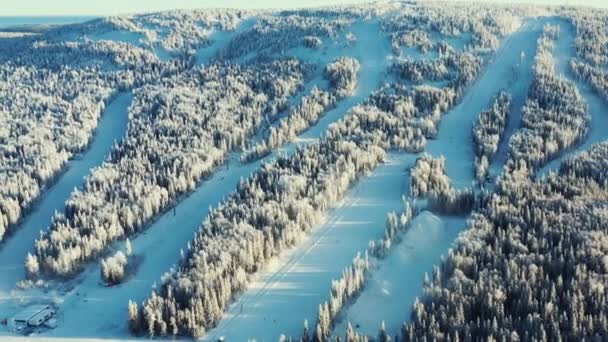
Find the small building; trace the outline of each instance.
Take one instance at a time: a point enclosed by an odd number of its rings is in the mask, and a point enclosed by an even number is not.
[[[28,320],[28,324],[29,326],[38,327],[45,323],[48,320],[54,315],[54,311],[50,308],[47,308],[43,310],[36,314]]]
[[[45,323],[49,319],[55,314],[54,309],[49,305],[33,305],[26,308],[20,312],[15,315],[12,319],[15,325],[23,327],[27,326],[38,327]]]

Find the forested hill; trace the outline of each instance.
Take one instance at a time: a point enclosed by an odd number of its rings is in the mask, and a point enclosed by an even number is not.
[[[606,288],[608,284],[608,154],[608,12],[588,8],[394,1],[351,6],[293,10],[194,10],[98,18],[79,23],[0,31],[0,322],[0,337],[19,335],[64,338],[194,337],[209,340],[298,340],[303,341],[608,340]],[[12,318],[35,304],[46,304],[54,317],[46,326],[20,323]]]

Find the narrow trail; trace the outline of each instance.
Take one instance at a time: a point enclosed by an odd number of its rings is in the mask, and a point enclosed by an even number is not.
[[[520,62],[520,55],[523,50],[527,56],[535,56],[535,44],[529,42],[535,42],[542,26],[534,22],[525,22],[520,29],[505,39],[474,84],[467,90],[461,102],[452,109],[442,118],[439,128],[439,134],[437,139],[428,141],[425,151],[436,157],[443,155],[447,157],[446,162],[447,174],[456,188],[463,188],[471,186],[474,180],[473,166],[474,162],[474,149],[471,136],[474,123],[480,113],[488,107],[492,99],[506,86],[505,81],[512,79],[513,71]],[[518,83],[517,91],[521,92],[525,86]],[[519,82],[514,82],[514,86]]]
[[[510,138],[520,126],[524,107],[533,78],[533,69],[537,46],[537,40],[542,31],[543,20],[537,20],[529,25],[534,31],[529,41],[521,42],[521,49],[524,54],[515,67],[513,78],[509,80],[506,90],[512,95],[512,104],[508,122],[499,145],[498,150],[489,167],[489,176],[495,179],[503,172],[503,168],[507,161],[509,154],[509,144]]]
[[[257,18],[249,18],[242,21],[234,31],[223,31],[217,30],[210,34],[211,45],[199,49],[196,54],[196,60],[198,65],[206,64],[212,60],[219,51],[227,47],[231,40],[240,33],[254,26],[257,21]]]
[[[608,114],[606,110],[608,103],[604,100],[584,81],[579,81],[572,73],[570,69],[569,63],[571,59],[576,57],[576,52],[574,44],[576,36],[575,28],[571,24],[564,20],[558,19],[553,19],[550,23],[559,25],[560,29],[560,33],[554,51],[554,55],[556,67],[556,71],[574,84],[587,103],[591,119],[590,129],[587,137],[580,143],[565,150],[556,158],[545,165],[537,171],[536,176],[541,177],[548,175],[552,171],[557,171],[562,161],[578,152],[588,150],[594,144],[608,139]]]
[[[404,321],[408,319],[410,310],[415,300],[422,292],[422,287],[424,276],[431,273],[433,266],[441,262],[441,258],[452,245],[459,232],[466,227],[466,217],[450,217],[436,216],[426,210],[413,219],[409,230],[403,235],[402,240],[390,253],[386,258],[379,261],[377,268],[373,270],[361,295],[341,316],[333,330],[333,336],[344,337],[349,321],[358,333],[370,336],[375,336],[379,330],[381,322],[385,323],[386,330],[392,336],[399,331]]]
[[[63,211],[65,202],[70,196],[73,190],[81,185],[85,177],[91,169],[101,164],[111,149],[113,143],[123,137],[127,129],[128,115],[127,111],[133,96],[129,93],[122,93],[110,102],[102,114],[92,140],[87,150],[76,156],[68,163],[66,171],[60,175],[56,182],[48,189],[43,194],[31,213],[26,216],[20,226],[15,228],[14,233],[0,245],[0,274],[0,308],[2,308],[5,294],[13,289],[16,283],[25,277],[24,266],[25,256],[33,249],[35,239],[39,237],[40,231],[48,228],[55,211]]]

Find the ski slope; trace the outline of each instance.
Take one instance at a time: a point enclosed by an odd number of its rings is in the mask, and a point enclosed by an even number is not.
[[[535,44],[530,44],[530,41],[535,41],[543,25],[533,22],[526,22],[519,29],[504,40],[499,48],[487,63],[478,78],[466,92],[460,103],[446,114],[442,118],[437,139],[428,141],[426,151],[435,157],[446,156],[446,164],[447,174],[456,188],[470,187],[474,181],[474,147],[471,136],[472,128],[480,112],[484,110],[490,105],[492,100],[504,87],[504,80],[512,79],[513,71],[519,63],[522,50],[529,56],[535,56]]]
[[[33,210],[14,231],[0,246],[0,271],[2,275],[0,279],[0,311],[8,311],[15,304],[10,299],[9,293],[14,289],[16,283],[25,278],[24,263],[26,255],[33,248],[35,239],[39,237],[39,231],[46,229],[50,225],[53,214],[57,211],[62,211],[65,203],[74,189],[82,184],[84,178],[92,168],[100,165],[110,151],[113,143],[123,137],[127,130],[128,110],[132,100],[132,94],[124,93],[117,96],[105,109],[101,116],[93,138],[87,150],[70,161],[65,172],[59,176],[58,180],[46,190]]]
[[[371,274],[362,293],[356,300],[339,318],[335,327],[333,336],[344,336],[349,322],[356,331],[363,335],[376,336],[379,330],[381,322],[384,321],[386,330],[392,336],[399,331],[404,321],[409,320],[409,313],[416,297],[422,295],[422,285],[425,274],[431,274],[433,266],[440,263],[442,255],[446,255],[448,250],[452,245],[458,234],[466,225],[464,217],[439,217],[427,211],[423,211],[412,220],[410,228],[402,237],[402,241],[390,251],[386,259],[380,260],[377,269],[372,269]]]
[[[327,299],[330,290],[331,280],[340,276],[343,268],[349,265],[357,252],[365,249],[370,239],[377,239],[383,236],[387,212],[399,211],[403,208],[402,195],[406,193],[408,181],[407,168],[413,164],[416,156],[409,154],[390,154],[387,162],[377,167],[371,175],[362,179],[349,191],[340,205],[331,211],[323,225],[314,229],[310,237],[296,247],[281,254],[280,257],[258,274],[248,288],[228,310],[218,327],[209,331],[204,341],[216,341],[222,336],[228,341],[245,341],[252,338],[268,341],[275,340],[282,334],[299,338],[305,318],[311,323],[316,321],[318,304]]]
[[[550,23],[559,25],[560,29],[560,34],[557,40],[554,51],[554,55],[556,66],[556,71],[565,77],[577,87],[579,92],[587,103],[589,112],[591,119],[590,128],[587,136],[581,143],[563,151],[558,157],[554,159],[538,170],[536,175],[541,177],[546,175],[552,171],[557,171],[562,161],[572,155],[579,151],[584,151],[590,149],[594,144],[608,139],[608,114],[606,111],[607,102],[600,97],[584,80],[579,80],[571,73],[569,64],[570,60],[576,56],[576,52],[574,44],[576,35],[575,28],[569,23],[564,20],[554,19]]]

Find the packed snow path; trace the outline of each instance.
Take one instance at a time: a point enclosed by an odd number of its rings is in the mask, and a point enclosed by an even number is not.
[[[256,18],[250,18],[240,22],[236,30],[230,31],[215,30],[208,36],[211,41],[211,46],[206,46],[198,50],[196,54],[196,58],[197,64],[206,64],[221,50],[225,48],[236,35],[254,26],[257,20]]]
[[[387,76],[388,58],[390,51],[390,46],[388,38],[381,32],[380,24],[377,20],[358,22],[353,26],[352,31],[358,39],[352,48],[347,50],[345,54],[358,60],[360,64],[360,71],[358,85],[353,95],[339,102],[335,108],[324,115],[315,126],[309,129],[301,135],[300,141],[309,139],[319,136],[326,131],[330,124],[337,121],[342,118],[349,109],[365,100],[369,95],[379,87]],[[331,62],[332,58],[326,62]]]
[[[209,331],[204,338],[207,341],[216,341],[222,336],[228,341],[246,341],[251,338],[262,340],[276,340],[280,334],[284,333],[288,336],[299,337],[304,319],[312,323],[316,321],[318,304],[326,299],[330,290],[331,280],[340,276],[343,268],[350,264],[357,251],[365,249],[369,240],[380,238],[384,231],[387,212],[394,211],[398,212],[403,208],[402,197],[408,183],[407,167],[413,164],[416,156],[409,154],[390,154],[387,162],[377,167],[372,175],[361,180],[348,192],[340,206],[332,211],[324,224],[314,230],[311,236],[307,238],[298,246],[286,252],[258,274],[243,295],[231,305],[218,327]]]
[[[523,109],[533,78],[533,69],[537,46],[537,41],[543,29],[544,20],[537,20],[533,22],[529,22],[528,27],[523,26],[525,31],[519,33],[526,35],[525,39],[519,39],[517,42],[521,51],[518,56],[519,60],[513,67],[513,76],[509,78],[506,89],[512,97],[512,103],[508,121],[502,139],[499,144],[497,152],[490,165],[489,170],[489,176],[495,179],[503,172],[503,168],[509,156],[509,144],[510,138],[519,127],[521,123]]]
[[[534,56],[536,43],[531,44],[530,40],[535,42],[543,26],[535,22],[526,22],[519,29],[504,40],[499,48],[487,63],[478,79],[465,93],[460,103],[446,114],[442,118],[437,139],[428,141],[426,151],[435,157],[442,155],[446,157],[447,174],[456,188],[463,188],[471,186],[474,180],[474,147],[471,136],[472,128],[480,112],[488,108],[492,100],[505,86],[505,80],[512,80],[514,70],[520,62],[522,50],[528,56]]]
[[[583,97],[587,103],[589,112],[591,116],[591,120],[589,132],[587,136],[581,143],[563,151],[560,155],[537,171],[537,176],[545,176],[551,171],[557,171],[562,161],[577,152],[588,150],[594,144],[608,139],[608,114],[607,109],[608,103],[604,100],[583,80],[578,80],[572,73],[570,69],[569,63],[571,59],[576,57],[576,52],[574,44],[576,36],[575,28],[569,22],[559,19],[555,19],[549,22],[560,26],[560,33],[554,49],[554,55],[556,66],[556,71],[565,77],[577,87],[579,92]]]
[[[17,282],[24,279],[25,275],[24,268],[24,263],[27,253],[31,251],[35,239],[39,237],[39,232],[49,227],[54,211],[63,211],[65,202],[75,188],[81,185],[85,176],[89,174],[91,169],[101,164],[111,149],[114,142],[121,139],[127,130],[128,116],[128,108],[132,101],[132,93],[124,93],[117,96],[106,108],[102,114],[89,148],[69,162],[66,170],[58,179],[42,196],[40,200],[35,206],[32,212],[26,216],[20,226],[15,228],[14,233],[0,245],[0,271],[2,275],[0,279],[0,311],[2,313],[8,291],[12,290]]]
[[[399,331],[416,297],[420,296],[424,275],[431,273],[432,267],[441,261],[441,255],[445,255],[460,231],[466,226],[465,217],[439,217],[425,210],[412,220],[409,230],[402,236],[403,240],[390,251],[386,259],[380,260],[377,269],[373,269],[365,287],[359,298],[341,315],[335,327],[333,336],[343,337],[349,321],[356,331],[363,335],[375,336],[379,330],[381,322],[384,321],[386,330],[392,336]]]

